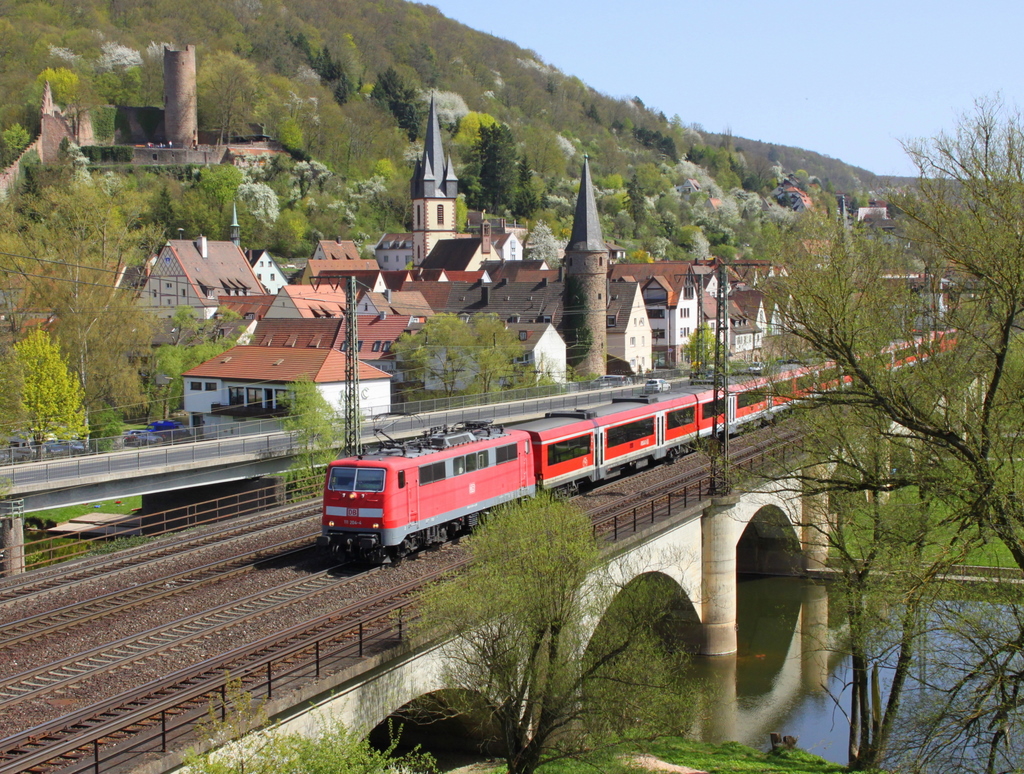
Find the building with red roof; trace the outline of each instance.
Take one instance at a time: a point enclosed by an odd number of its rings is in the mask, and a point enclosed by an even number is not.
[[[333,348],[319,347],[268,346],[251,345],[234,347],[183,373],[185,411],[189,413],[191,426],[199,428],[233,424],[240,420],[278,418],[287,415],[288,386],[298,380],[308,380],[314,382],[328,404],[340,411],[345,395],[347,354]],[[360,391],[360,411],[369,416],[389,412],[391,407],[390,375],[361,361],[358,367]]]

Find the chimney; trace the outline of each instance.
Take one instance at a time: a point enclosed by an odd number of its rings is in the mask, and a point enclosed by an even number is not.
[[[558,268],[557,281],[561,283],[562,281],[563,283],[563,268],[564,267],[560,266]]]
[[[485,219],[481,224],[481,239],[482,243],[481,248],[481,253],[490,255],[491,250],[491,233],[490,222]]]
[[[195,245],[201,256],[204,259],[208,258],[208,249],[207,238],[201,234],[196,240]]]
[[[490,300],[490,286],[484,285],[481,289],[481,298],[484,305],[488,305]]]
[[[179,228],[177,229],[178,233],[178,238],[179,240],[183,240],[184,234],[184,230],[183,228]]]
[[[342,243],[342,239],[340,235],[339,235],[337,236],[336,237],[336,244],[340,245]]]
[[[548,285],[548,279],[546,276],[541,279],[540,287],[545,289]]]
[[[392,301],[392,291],[389,287],[384,290],[384,297],[386,302],[390,304]]]

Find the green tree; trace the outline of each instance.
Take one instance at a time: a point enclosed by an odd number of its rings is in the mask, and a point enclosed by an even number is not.
[[[19,368],[22,375],[21,412],[27,423],[26,429],[36,443],[41,443],[52,436],[62,439],[79,437],[86,434],[86,421],[83,389],[61,355],[59,346],[43,330],[36,328],[14,347]]]
[[[27,146],[31,139],[27,130],[19,124],[15,123],[3,131],[3,140],[9,152],[15,157]]]
[[[421,382],[427,390],[440,389],[447,398],[462,390],[472,380],[473,368],[473,339],[469,326],[453,314],[438,314],[429,318],[421,330],[415,333],[403,333],[395,342],[393,350],[407,381]]]
[[[7,274],[19,278],[19,306],[54,319],[54,334],[85,392],[87,406],[91,409],[138,404],[143,400],[141,381],[132,360],[151,348],[152,318],[137,304],[133,291],[122,282],[125,271],[142,266],[161,237],[159,229],[145,224],[146,202],[137,192],[86,181],[73,181],[43,188],[37,195],[22,197],[8,213],[12,227],[0,239],[6,254],[0,261]]]
[[[254,64],[232,53],[220,51],[213,54],[203,62],[197,82],[200,124],[217,129],[219,143],[228,142],[233,134],[245,133],[245,125],[255,117],[265,95],[263,78]]]
[[[942,508],[949,531],[944,537],[953,553],[962,553],[981,543],[1000,543],[1019,568],[1024,569],[1024,483],[1016,429],[1024,423],[1024,361],[1018,329],[1024,298],[1024,138],[1024,120],[995,102],[982,100],[951,132],[907,146],[920,174],[916,185],[893,199],[902,212],[909,254],[897,245],[839,225],[829,218],[803,217],[797,230],[779,243],[771,259],[784,262],[788,274],[770,287],[795,350],[831,362],[828,381],[842,380],[843,390],[823,390],[810,404],[855,408],[871,418],[890,442],[918,464],[884,466],[860,483],[858,492],[901,492],[913,486]],[[1022,729],[1022,706],[1016,675],[991,666],[1017,658],[1024,632],[1007,618],[1008,628],[998,642],[980,635],[987,648],[962,659],[935,697],[929,734],[918,740],[917,759],[926,769],[953,747],[971,748],[978,757],[975,770],[999,770],[1017,754],[1011,741]],[[823,468],[813,484],[822,488],[846,485]],[[914,367],[892,368],[893,361],[914,357]],[[965,617],[960,635],[973,625]]]
[[[609,744],[683,730],[696,716],[701,700],[681,684],[684,657],[667,649],[657,631],[667,622],[667,599],[634,586],[623,591],[629,604],[608,605],[619,590],[602,572],[600,552],[587,517],[575,506],[545,494],[498,510],[474,536],[470,549],[473,561],[466,573],[428,592],[422,606],[425,629],[454,638],[444,649],[443,675],[451,698],[445,709],[470,713],[484,707],[497,731],[491,742],[504,748],[509,774],[529,774],[548,761],[579,757]],[[538,540],[538,525],[543,525],[543,539]]]
[[[308,379],[301,379],[288,386],[288,397],[287,401],[288,415],[282,422],[284,429],[295,433],[295,444],[298,452],[291,470],[304,485],[302,490],[314,495],[318,488],[318,478],[321,474],[323,466],[334,458],[334,451],[341,438],[338,411],[328,403],[314,382]]]
[[[469,325],[476,354],[472,359],[475,375],[471,387],[475,392],[490,393],[512,384],[521,370],[514,362],[523,355],[523,349],[514,332],[508,329],[500,318],[493,314],[473,315]]]
[[[691,334],[685,346],[685,352],[693,371],[699,371],[710,367],[714,359],[715,336],[706,322],[701,322]]]
[[[390,67],[379,74],[371,95],[371,100],[390,112],[399,126],[407,135],[410,140],[415,140],[420,134],[424,120],[424,111],[415,89],[407,84],[394,68]]]

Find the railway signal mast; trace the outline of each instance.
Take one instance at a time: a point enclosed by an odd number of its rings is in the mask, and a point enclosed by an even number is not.
[[[729,378],[728,374],[729,340],[728,330],[729,326],[728,306],[729,286],[726,264],[722,262],[719,267],[719,273],[716,298],[717,302],[713,380],[713,389],[714,423],[712,437],[718,441],[718,448],[711,451],[711,470],[712,490],[715,495],[729,494],[730,487],[728,471],[729,453]]]
[[[348,276],[345,293],[346,298],[345,333],[346,348],[345,375],[346,382],[344,408],[344,448],[349,456],[358,456],[362,454],[359,373],[357,305],[356,301],[357,289],[357,279],[353,276]]]

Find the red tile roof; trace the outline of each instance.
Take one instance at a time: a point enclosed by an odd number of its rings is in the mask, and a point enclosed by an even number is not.
[[[264,383],[288,383],[305,378],[317,383],[344,382],[347,356],[343,353],[333,349],[245,346],[237,346],[183,373],[185,377],[217,378],[242,381],[256,381]],[[389,375],[365,363],[359,362],[359,380],[391,379]]]

